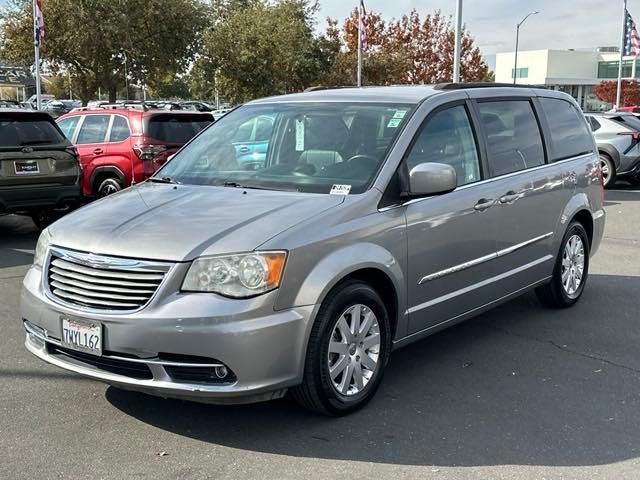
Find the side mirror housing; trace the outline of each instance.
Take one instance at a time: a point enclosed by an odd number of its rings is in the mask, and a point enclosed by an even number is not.
[[[453,191],[457,186],[457,175],[455,169],[449,165],[438,163],[422,163],[417,165],[410,171],[409,176],[410,197],[420,197],[429,196],[447,193]]]

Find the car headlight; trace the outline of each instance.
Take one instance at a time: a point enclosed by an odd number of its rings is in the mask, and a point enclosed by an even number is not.
[[[49,246],[51,241],[51,236],[48,229],[44,229],[40,235],[35,249],[33,262],[35,266],[43,267],[44,260]]]
[[[182,291],[197,292],[211,292],[234,298],[244,298],[259,295],[279,287],[286,258],[286,252],[280,251],[272,252],[256,252],[239,254],[204,257],[196,259],[192,264],[186,276],[182,286]]]

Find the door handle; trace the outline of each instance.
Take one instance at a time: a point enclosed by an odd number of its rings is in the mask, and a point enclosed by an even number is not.
[[[509,204],[513,203],[521,198],[521,193],[520,193],[513,191],[509,191],[499,199],[500,203],[503,204]]]
[[[240,153],[248,153],[250,150],[250,148],[246,146],[244,146],[239,149]]]
[[[481,198],[474,207],[475,210],[481,212],[487,210],[497,204],[497,202],[495,199],[491,199]]]
[[[101,154],[103,153],[103,149],[101,148],[97,148],[93,150],[93,153],[97,155]]]

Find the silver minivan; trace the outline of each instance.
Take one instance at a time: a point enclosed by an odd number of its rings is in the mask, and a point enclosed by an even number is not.
[[[578,301],[586,286],[590,257],[599,247],[605,223],[602,174],[595,142],[573,98],[560,92],[484,84],[430,86],[323,90],[258,100],[235,110],[197,136],[149,180],[76,211],[43,231],[22,291],[21,311],[28,350],[46,362],[118,387],[161,396],[215,403],[244,403],[280,398],[288,391],[305,407],[331,416],[361,408],[375,394],[392,351],[534,289],[547,307],[566,308]],[[233,146],[238,129],[260,117],[273,120],[264,125],[265,153],[248,159]]]

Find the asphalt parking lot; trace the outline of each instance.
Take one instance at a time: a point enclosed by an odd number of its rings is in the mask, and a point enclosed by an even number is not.
[[[346,418],[328,419],[307,414],[289,400],[243,407],[221,407],[158,399],[105,386],[44,364],[25,351],[18,306],[21,280],[31,261],[37,233],[30,220],[11,216],[0,219],[0,479],[335,479],[581,479],[638,479],[640,462],[640,190],[622,187],[607,193],[607,226],[602,248],[592,263],[589,283],[581,303],[573,309],[559,312],[542,309],[530,294],[486,314],[395,353],[380,391],[368,408]]]

